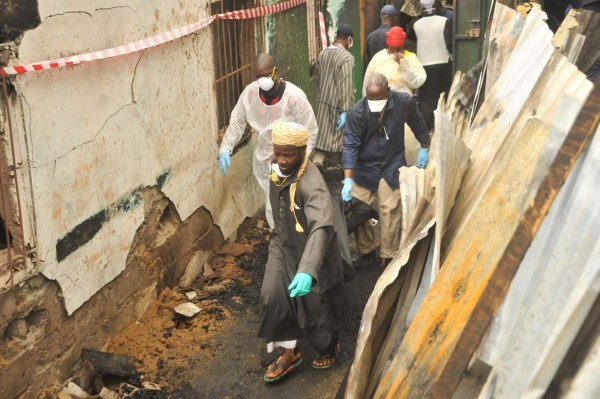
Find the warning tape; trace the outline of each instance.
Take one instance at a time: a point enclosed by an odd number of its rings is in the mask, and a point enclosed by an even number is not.
[[[233,11],[217,15],[217,19],[235,20],[255,18],[280,12],[284,11],[302,4],[306,2],[306,0],[290,0],[285,2],[266,6],[249,9]]]
[[[256,18],[284,11],[302,4],[307,0],[289,0],[282,3],[261,7],[218,14],[196,22],[134,42],[103,50],[72,56],[57,59],[41,61],[23,65],[18,65],[6,67],[0,67],[0,75],[16,75],[28,72],[38,71],[58,68],[71,65],[76,65],[81,63],[110,58],[136,52],[172,41],[204,28],[211,24],[215,19],[232,20],[238,20]]]
[[[328,43],[324,18],[323,14],[320,10],[318,14],[319,18],[320,31],[322,44],[322,49],[324,49],[328,47]]]

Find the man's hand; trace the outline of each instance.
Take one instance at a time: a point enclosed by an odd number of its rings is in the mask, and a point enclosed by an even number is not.
[[[342,190],[341,195],[343,201],[351,201],[352,197],[351,194],[353,182],[353,179],[349,178],[345,178],[344,181],[344,185]]]
[[[342,111],[340,114],[337,125],[337,129],[339,130],[343,129],[343,128],[345,125],[347,117],[347,113],[346,111]]]
[[[313,280],[312,276],[306,273],[298,272],[291,283],[288,288],[291,292],[289,297],[303,296],[309,293],[311,289]]]
[[[219,154],[219,165],[223,176],[225,176],[227,171],[226,172],[227,166],[231,165],[230,155],[228,152],[224,152]]]
[[[420,148],[417,159],[417,164],[416,162],[417,167],[421,169],[425,169],[428,163],[429,159],[429,148]]]

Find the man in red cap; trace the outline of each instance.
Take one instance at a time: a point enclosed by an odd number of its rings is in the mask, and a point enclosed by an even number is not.
[[[427,76],[425,70],[415,54],[404,49],[404,45],[406,40],[406,34],[401,27],[393,27],[386,33],[386,48],[378,52],[372,59],[367,68],[364,79],[362,94],[366,97],[366,83],[371,75],[378,73],[382,74],[387,78],[390,88],[394,90],[407,93],[412,96],[415,89],[419,88],[425,81]],[[415,139],[409,127],[406,127],[405,132],[406,133],[405,150],[406,159],[409,166],[414,166],[420,145]]]
[[[404,45],[406,40],[406,34],[401,27],[392,27],[386,34],[386,48],[375,54],[368,67],[364,79],[365,83],[373,73],[381,73],[388,79],[391,89],[408,93],[412,96],[414,90],[421,86],[425,82],[426,76],[425,70],[417,58],[415,54],[404,49]],[[363,83],[363,96],[366,95],[366,87]]]

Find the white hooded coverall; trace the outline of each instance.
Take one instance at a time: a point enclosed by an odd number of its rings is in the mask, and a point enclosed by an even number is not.
[[[257,181],[266,194],[266,215],[270,228],[274,227],[272,212],[268,198],[269,180],[273,155],[272,136],[272,129],[277,122],[284,121],[296,122],[308,128],[310,136],[307,146],[307,153],[310,154],[317,138],[318,128],[313,110],[304,92],[292,83],[286,81],[283,95],[280,101],[274,105],[266,105],[259,97],[259,84],[254,81],[246,86],[231,114],[230,122],[221,143],[219,153],[227,152],[231,154],[233,149],[242,137],[248,123],[257,133],[256,145],[253,157],[253,172]]]

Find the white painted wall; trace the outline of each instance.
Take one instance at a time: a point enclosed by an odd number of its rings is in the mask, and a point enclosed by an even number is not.
[[[48,71],[27,73],[16,78],[15,84],[21,99],[23,118],[16,129],[31,144],[27,147],[35,209],[35,245],[40,269],[45,276],[58,281],[62,288],[67,311],[71,313],[123,270],[134,235],[143,220],[143,202],[126,211],[114,206],[120,199],[128,198],[137,188],[156,185],[158,175],[169,173],[163,191],[174,203],[183,220],[202,205],[210,211],[226,237],[232,236],[244,217],[252,215],[264,205],[264,196],[252,178],[250,162],[252,148],[248,147],[235,156],[227,177],[222,177],[217,165],[217,137],[216,100],[213,88],[213,68],[212,35],[210,27],[181,39],[134,54]],[[105,1],[40,0],[41,26],[24,34],[15,63],[27,63],[103,49],[141,39],[209,16],[207,3],[188,0]],[[61,262],[56,261],[56,242],[79,224],[103,209],[107,209],[111,217],[93,239]]]

